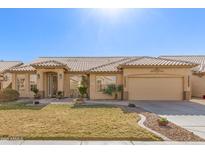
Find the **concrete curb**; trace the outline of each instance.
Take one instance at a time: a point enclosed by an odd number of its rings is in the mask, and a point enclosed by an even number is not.
[[[145,126],[144,123],[146,121],[146,117],[144,115],[140,114],[139,113],[140,118],[141,118],[138,123],[138,125],[147,130],[160,137],[165,141],[172,141],[172,140],[161,134]]]
[[[185,142],[167,141],[83,141],[71,140],[67,141],[63,140],[12,140],[14,141],[8,140],[0,140],[0,145],[205,145],[205,142]]]

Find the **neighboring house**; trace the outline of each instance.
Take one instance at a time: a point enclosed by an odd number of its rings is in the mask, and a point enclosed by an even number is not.
[[[12,77],[11,73],[6,72],[7,70],[12,68],[15,67],[19,66],[23,63],[19,61],[5,61],[1,60],[0,63],[0,90],[6,88],[11,85],[12,81]]]
[[[174,60],[168,60],[163,58],[143,57],[41,57],[28,65],[24,65],[10,69],[9,72],[12,73],[12,88],[18,90],[21,97],[32,97],[33,95],[32,89],[37,87],[42,97],[54,97],[57,91],[62,91],[65,97],[78,97],[78,92],[77,88],[81,80],[83,75],[87,76],[89,83],[89,99],[114,99],[114,97],[103,93],[103,90],[107,85],[112,84],[123,85],[123,99],[126,100],[188,100],[191,96],[191,92],[190,76],[192,75],[191,68],[197,67],[197,64],[190,62]]]
[[[205,96],[205,55],[186,55],[184,56],[161,56],[159,57],[168,59],[177,60],[181,60],[189,62],[191,62],[199,64],[197,67],[192,68],[192,80],[191,78],[192,84],[192,96],[197,97],[201,97]]]

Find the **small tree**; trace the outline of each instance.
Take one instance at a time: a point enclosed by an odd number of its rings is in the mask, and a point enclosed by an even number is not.
[[[121,94],[123,90],[123,86],[121,85],[109,84],[111,85],[109,85],[104,89],[103,90],[104,93],[112,96],[113,94],[114,96],[114,98],[117,99],[119,91]]]
[[[78,88],[81,98],[83,98],[87,93],[87,87],[85,87],[82,85],[81,84]]]
[[[79,94],[80,92],[81,98],[82,98],[86,96],[87,98],[87,95],[88,83],[87,76],[83,75],[82,78],[80,86],[78,88]]]
[[[39,93],[39,90],[35,87],[36,88],[32,88],[31,91],[34,92],[34,98],[39,99],[41,97]]]

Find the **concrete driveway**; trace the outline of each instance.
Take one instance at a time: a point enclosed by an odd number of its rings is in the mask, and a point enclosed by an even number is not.
[[[163,117],[165,117],[170,121],[188,130],[205,139],[205,101],[199,100],[194,100],[190,101],[137,101],[135,104],[140,107],[144,108],[144,109],[155,113]]]

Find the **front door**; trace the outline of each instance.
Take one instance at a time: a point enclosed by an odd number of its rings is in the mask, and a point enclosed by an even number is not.
[[[48,76],[48,97],[55,97],[57,92],[57,74],[49,73]]]

